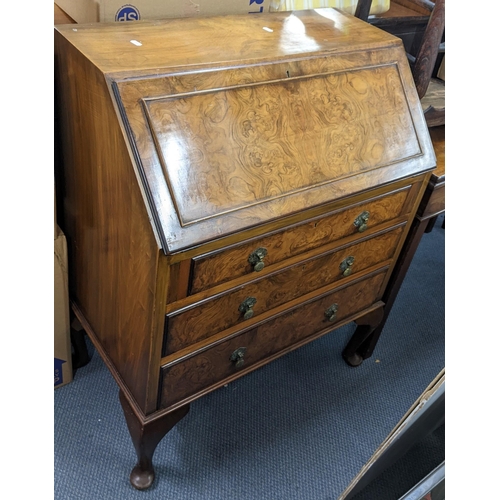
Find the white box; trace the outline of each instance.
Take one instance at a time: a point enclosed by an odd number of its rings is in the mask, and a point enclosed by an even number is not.
[[[270,11],[289,11],[311,9],[316,9],[329,7],[338,9],[349,14],[354,15],[357,7],[358,0],[270,0]],[[379,15],[388,11],[390,7],[390,0],[372,0],[369,15]]]
[[[125,21],[153,19],[216,15],[235,14],[250,14],[268,12],[270,0],[147,0],[132,0],[130,4],[123,0],[56,0],[56,4],[68,15],[78,23]]]

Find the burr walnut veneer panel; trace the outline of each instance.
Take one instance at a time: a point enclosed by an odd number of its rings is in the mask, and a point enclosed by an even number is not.
[[[410,185],[404,188],[378,198],[354,205],[326,216],[322,216],[263,238],[256,239],[249,243],[236,245],[228,249],[223,249],[194,259],[193,270],[190,293],[195,293],[238,277],[254,272],[254,267],[249,260],[249,255],[259,248],[266,248],[266,254],[262,261],[266,267],[307,251],[337,241],[342,238],[356,234],[358,230],[355,224],[356,219],[364,212],[369,211],[368,232],[386,222],[391,221],[402,215],[406,215],[412,207],[411,198],[408,203]],[[418,191],[419,186],[413,186],[412,191]]]
[[[258,319],[259,315],[271,309],[322,287],[343,280],[348,275],[360,273],[373,266],[388,262],[393,257],[404,228],[399,225],[397,228],[370,238],[359,240],[354,244],[341,246],[326,253],[302,259],[291,267],[263,276],[255,275],[252,281],[211,297],[167,316],[166,355],[237,324],[246,325],[248,321]],[[252,315],[248,320],[240,305],[249,297],[255,298],[255,303],[252,308]],[[353,261],[348,274],[342,267],[342,263],[350,257]]]
[[[120,399],[139,461],[129,477],[135,488],[148,489],[154,478],[152,455],[163,435],[188,412],[188,402],[352,320],[360,325],[342,353],[351,366],[362,362],[365,342],[382,318],[384,292],[433,169],[436,159],[401,40],[332,8],[301,12],[83,25],[55,26],[56,104],[62,171],[58,173],[58,198],[64,206],[61,224],[68,240],[72,308],[120,386]]]
[[[162,392],[161,406],[172,405],[212,385],[222,385],[242,367],[251,369],[252,365],[266,357],[277,353],[285,349],[289,352],[290,348],[306,337],[311,336],[323,331],[330,331],[336,324],[375,303],[380,296],[381,287],[385,274],[380,273],[329,293],[319,295],[315,300],[305,302],[303,306],[289,310],[270,321],[246,329],[239,335],[226,337],[226,341],[212,343],[213,347],[194,352],[192,356],[166,365],[162,371],[164,392]],[[239,347],[245,347],[244,363],[237,367],[231,359],[231,354]],[[337,305],[337,310],[334,318],[329,317],[325,312],[333,305]]]

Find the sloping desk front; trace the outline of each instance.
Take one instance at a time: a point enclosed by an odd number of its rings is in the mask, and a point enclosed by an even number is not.
[[[363,335],[353,338],[343,353],[347,361],[359,359],[358,347],[382,318],[384,290],[436,161],[401,41],[355,18],[332,9],[252,16],[230,16],[127,23],[56,26],[56,89],[64,171],[59,193],[64,207],[64,231],[68,238],[71,305],[120,387],[120,398],[139,460],[130,477],[135,488],[149,488],[154,478],[152,454],[165,433],[187,413],[191,401],[351,321],[364,325]]]

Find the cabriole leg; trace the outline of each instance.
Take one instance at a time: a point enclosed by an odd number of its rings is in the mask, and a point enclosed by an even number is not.
[[[138,461],[130,475],[130,482],[136,489],[141,490],[149,488],[153,482],[155,475],[152,461],[153,455],[157,446],[162,439],[189,411],[189,405],[186,405],[174,411],[148,423],[144,423],[136,416],[123,392],[120,389],[119,394],[120,402],[124,413],[131,438],[137,455]]]

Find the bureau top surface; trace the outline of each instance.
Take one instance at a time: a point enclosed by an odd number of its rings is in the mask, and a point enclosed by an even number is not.
[[[303,11],[266,14],[184,18],[120,23],[104,23],[76,25],[60,25],[55,28],[82,52],[89,59],[104,72],[131,71],[192,65],[241,63],[246,60],[273,60],[312,53],[339,51],[381,46],[397,43],[396,38],[357,19],[333,9],[320,9],[313,11]]]
[[[271,222],[280,224],[287,216],[296,217],[307,209],[324,206],[388,183],[425,172],[435,167],[434,153],[402,43],[398,39],[334,9],[250,16],[246,15],[108,24],[57,26],[57,30],[105,75],[133,158],[162,248],[169,254]]]

